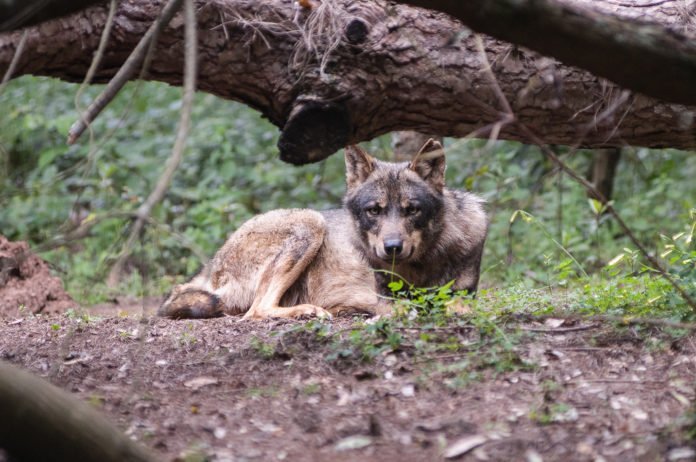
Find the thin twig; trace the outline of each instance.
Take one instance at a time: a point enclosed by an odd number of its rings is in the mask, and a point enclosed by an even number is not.
[[[615,2],[609,1],[606,3],[613,5],[630,8],[638,8],[653,7],[663,5],[663,4],[672,2],[675,0],[659,0],[654,2],[648,3],[637,3],[633,2],[629,3],[621,2]]]
[[[412,364],[416,364],[425,362],[445,360],[454,359],[460,359],[471,354],[473,350],[469,349],[464,349],[460,348],[460,352],[456,353],[452,353],[439,355],[424,355],[418,358],[414,358],[411,362]]]
[[[499,102],[503,108],[504,113],[509,116],[514,120],[515,116],[513,111],[506,97],[502,91],[495,76],[492,71],[492,67],[487,57],[484,45],[481,36],[477,34],[475,40],[478,51],[482,58],[484,71],[488,76],[492,83],[494,92]]]
[[[107,85],[103,92],[98,96],[81,116],[79,120],[75,122],[69,130],[67,144],[73,144],[79,138],[87,127],[120,91],[127,81],[131,79],[139,66],[145,62],[149,50],[155,43],[158,35],[171,20],[180,7],[183,0],[171,0],[164,7],[160,16],[150,27],[125,62]]]
[[[116,10],[117,2],[116,0],[111,0],[105,25],[101,35],[99,44],[92,61],[83,81],[77,91],[75,97],[75,106],[78,111],[82,111],[79,107],[79,100],[84,90],[91,82],[103,58],[106,47],[112,28]]]
[[[14,72],[23,52],[26,41],[29,33],[29,29],[26,29],[23,33],[21,38],[16,48],[12,59],[6,71],[0,84],[0,94],[1,94]]]
[[[522,122],[514,118],[514,114],[508,101],[492,71],[486,55],[482,40],[477,35],[477,43],[484,65],[484,69],[488,74],[499,102],[506,112],[508,116],[512,117],[519,129],[533,144],[537,145],[544,155],[582,186],[605,207],[606,211],[614,218],[624,232],[647,260],[652,264],[654,268],[664,279],[668,281],[690,307],[696,313],[696,302],[661,265],[655,257],[651,255],[626,224],[610,202],[589,182],[564,162],[530,129]],[[628,99],[629,92],[623,92],[611,106],[614,110]],[[611,114],[606,110],[600,114],[600,118],[607,118]],[[576,150],[580,143],[578,141],[571,151]],[[590,126],[585,128],[586,132],[590,130]]]
[[[624,316],[608,315],[591,315],[587,316],[577,315],[561,315],[551,314],[549,315],[533,316],[530,318],[535,320],[554,319],[558,319],[570,321],[588,321],[592,322],[596,321],[620,323],[626,325],[646,325],[658,327],[664,327],[682,329],[696,331],[696,323],[686,323],[666,319]]]
[[[182,159],[191,123],[191,116],[196,86],[197,62],[197,40],[195,8],[192,0],[186,0],[184,5],[185,19],[185,55],[184,88],[180,121],[174,145],[166,166],[155,187],[146,200],[139,208],[137,212],[137,218],[132,227],[128,238],[118,258],[112,267],[107,282],[111,286],[115,286],[119,280],[123,267],[148,219],[154,206],[163,199],[170,185],[174,175]]]
[[[624,221],[610,202],[589,182],[555,155],[551,149],[525,125],[518,122],[518,127],[533,143],[538,145],[541,150],[546,156],[583,187],[604,206],[605,210],[614,218],[622,230],[641,253],[653,266],[653,267],[664,279],[668,281],[690,307],[696,312],[696,302],[677,282],[662,266],[659,262],[643,245]]]
[[[588,352],[605,351],[610,349],[611,348],[593,347],[554,347],[555,350],[567,351],[584,352]]]
[[[471,330],[476,329],[476,326],[470,325],[460,325],[458,326],[427,326],[393,327],[394,330],[424,332],[422,331],[443,332],[454,332],[462,330]]]
[[[32,253],[43,253],[61,247],[90,236],[90,232],[94,226],[106,220],[113,219],[138,219],[137,211],[113,211],[103,214],[90,216],[88,219],[83,220],[80,224],[64,233],[56,236],[50,240],[31,248]],[[183,246],[188,249],[201,261],[205,261],[209,256],[194,242],[189,238],[182,234],[173,230],[170,226],[153,219],[151,216],[147,218],[147,224],[156,227],[171,236]]]
[[[596,328],[600,326],[599,324],[589,324],[591,325],[580,326],[552,328],[537,328],[533,327],[521,326],[520,329],[523,330],[533,332],[555,334],[561,334],[571,332],[590,330]]]
[[[624,379],[582,379],[569,382],[572,383],[596,383],[619,384],[639,384],[643,385],[650,384],[654,385],[657,384],[663,384],[667,382],[666,380],[650,380],[642,379],[638,380]]]

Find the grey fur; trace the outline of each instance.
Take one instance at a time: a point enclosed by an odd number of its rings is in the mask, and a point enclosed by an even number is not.
[[[389,277],[379,270],[392,271],[417,287],[438,286],[454,280],[454,289],[477,290],[482,253],[487,231],[487,218],[483,208],[483,200],[474,194],[444,187],[445,157],[398,164],[378,161],[356,146],[346,147],[346,172],[347,190],[342,209],[320,212],[298,209],[273,211],[253,218],[234,232],[203,270],[189,282],[176,287],[160,308],[159,315],[175,318],[190,317],[213,317],[221,314],[244,314],[244,318],[291,317],[306,315],[326,315],[358,311],[387,314],[392,308],[384,296],[389,294],[387,284]],[[385,246],[386,241],[400,243],[401,247]]]

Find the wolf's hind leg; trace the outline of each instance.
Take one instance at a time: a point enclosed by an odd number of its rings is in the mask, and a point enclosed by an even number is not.
[[[291,224],[292,230],[283,242],[280,250],[261,272],[252,305],[242,319],[287,318],[297,317],[305,315],[324,317],[332,317],[327,311],[320,307],[309,304],[304,304],[288,307],[279,306],[280,301],[284,294],[299,278],[316,256],[324,241],[325,229],[325,223],[323,217],[317,213],[306,213],[296,222]]]

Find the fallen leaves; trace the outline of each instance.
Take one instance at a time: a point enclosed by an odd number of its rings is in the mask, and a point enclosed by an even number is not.
[[[467,453],[476,448],[482,445],[488,441],[488,438],[482,435],[471,435],[459,439],[449,446],[444,450],[443,456],[448,459],[456,458]]]
[[[201,376],[189,380],[184,382],[184,386],[191,389],[196,390],[206,386],[213,385],[217,385],[219,382],[217,378],[206,376]]]

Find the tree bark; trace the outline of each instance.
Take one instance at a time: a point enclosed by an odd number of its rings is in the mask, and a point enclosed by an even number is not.
[[[466,0],[396,0],[402,3],[446,12],[477,31],[530,48],[545,55],[554,57],[567,64],[576,66],[608,79],[629,89],[668,101],[696,105],[696,36],[690,23],[694,8],[675,2],[656,1],[645,4],[638,2],[626,2],[621,9],[621,3],[604,1],[590,2],[579,0]],[[666,17],[674,22],[669,24],[656,23],[656,19]]]
[[[403,162],[412,160],[414,157],[429,139],[433,139],[442,145],[443,141],[442,137],[434,135],[429,135],[412,131],[398,131],[392,133],[392,143],[394,158],[393,160],[397,162]]]
[[[58,0],[4,0],[0,2],[0,32],[13,30],[68,14],[83,9],[88,6],[105,0],[73,0],[69,2]]]
[[[297,164],[321,160],[341,147],[396,130],[408,130],[460,137],[473,133],[486,137],[494,125],[505,118],[493,85],[482,65],[482,58],[466,28],[445,14],[371,0],[312,0],[310,9],[286,0],[252,2],[245,0],[211,0],[198,3],[200,71],[199,88],[225,98],[240,101],[258,110],[283,131],[279,141],[281,159]],[[527,50],[492,39],[485,39],[485,47],[495,75],[517,118],[549,144],[577,144],[583,147],[638,146],[696,148],[695,108],[662,102],[645,96],[622,92],[620,88],[584,71],[565,66]],[[18,62],[16,74],[47,75],[73,81],[81,81],[91,61],[106,15],[106,8],[97,6],[68,17],[41,24],[29,30],[25,51]],[[108,81],[161,10],[162,1],[133,0],[119,3],[111,39],[94,81]],[[162,33],[147,78],[182,85],[183,23],[179,16]],[[6,69],[14,54],[21,32],[0,36],[0,74]],[[503,124],[498,138],[529,142],[528,133],[516,124]]]
[[[81,402],[59,389],[28,373],[6,364],[0,362],[0,407],[2,414],[0,421],[0,448],[5,449],[14,460],[23,461],[102,461],[107,462],[134,461],[153,461],[157,460],[153,454],[125,436],[87,404]]]
[[[621,157],[621,149],[615,148],[601,149],[593,153],[593,158],[591,166],[590,181],[602,196],[595,196],[590,193],[588,195],[596,200],[602,197],[609,201],[612,199],[616,170]]]

